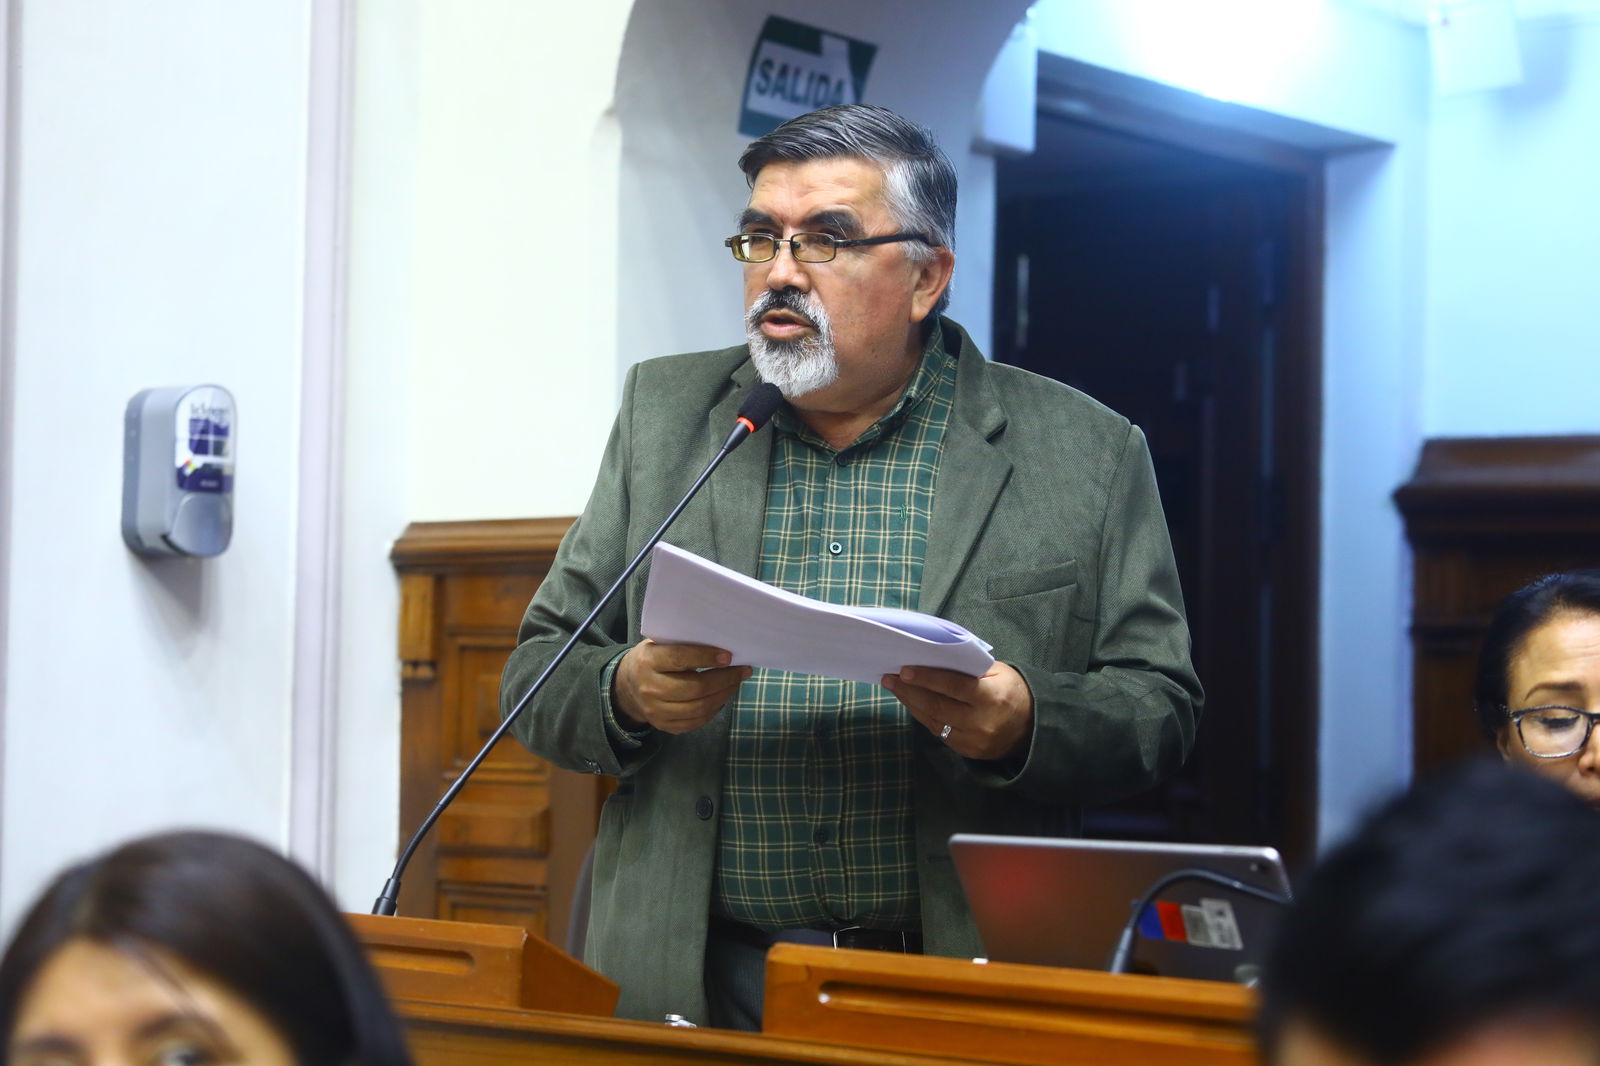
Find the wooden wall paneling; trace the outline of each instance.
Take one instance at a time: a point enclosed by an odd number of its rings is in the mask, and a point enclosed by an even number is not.
[[[438,827],[439,917],[475,921],[501,921],[521,925],[549,939],[546,855],[549,847],[549,767],[510,737],[491,752]],[[482,596],[485,577],[464,574],[444,581],[444,646],[439,676],[448,687],[441,709],[441,789],[454,781],[499,725],[498,686],[501,669],[514,644],[515,623],[505,624],[511,614],[519,617],[537,582],[493,580],[498,597]],[[511,608],[507,599],[521,591],[522,607]]]
[[[437,652],[435,642],[436,621],[435,612],[435,594],[436,578],[431,574],[415,573],[400,576],[401,592],[399,633],[399,654],[403,680],[432,680],[436,667]]]
[[[437,627],[435,586],[439,577],[428,573],[401,573],[400,661],[401,665],[401,748],[399,846],[403,848],[440,797],[438,756],[442,726],[437,678],[438,653],[433,643]],[[431,834],[421,841],[402,882],[397,912],[418,917],[436,916],[437,838]]]
[[[406,840],[500,722],[499,679],[526,605],[546,573],[571,518],[411,524],[390,553],[401,580],[400,652],[402,688],[401,834]],[[574,881],[595,832],[599,806],[609,788],[606,779],[557,770],[508,737],[488,757],[414,857],[403,886],[402,914],[522,926],[560,945],[565,943]]]
[[[1426,441],[1413,477],[1394,494],[1413,550],[1413,739],[1415,768],[1421,772],[1485,750],[1472,708],[1472,681],[1483,633],[1495,607],[1505,596],[1540,575],[1559,570],[1600,566],[1600,436],[1443,438]]]

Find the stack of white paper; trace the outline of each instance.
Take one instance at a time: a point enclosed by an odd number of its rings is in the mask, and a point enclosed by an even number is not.
[[[877,684],[884,674],[896,673],[904,666],[938,667],[979,677],[993,665],[990,645],[955,623],[916,611],[835,605],[797,595],[728,569],[664,542],[655,548],[640,622],[643,635],[659,643],[692,643],[722,648],[732,653],[732,663]]]

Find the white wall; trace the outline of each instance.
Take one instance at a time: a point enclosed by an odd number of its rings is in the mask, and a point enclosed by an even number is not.
[[[512,0],[388,0],[357,5],[350,286],[341,604],[339,742],[333,882],[344,906],[365,910],[379,891],[397,851],[399,686],[396,640],[398,593],[388,550],[410,521],[573,515],[584,506],[614,410],[617,374],[617,135],[612,103],[618,55],[631,0],[603,0],[561,8]]]
[[[115,839],[169,824],[217,824],[285,844],[306,142],[308,3],[271,0],[223,5],[166,0],[127,4],[79,0],[13,0],[20,12],[15,231],[7,234],[15,264],[14,409],[7,603],[0,920],[7,924],[43,879],[68,860]],[[205,382],[225,384],[239,403],[235,540],[225,556],[207,561],[144,561],[125,549],[119,534],[122,417],[125,402],[142,387]]]
[[[346,339],[344,453],[340,601],[338,728],[332,881],[344,907],[369,910],[395,860],[399,796],[399,665],[397,655],[398,587],[387,553],[415,511],[410,447],[418,409],[413,404],[415,307],[420,299],[415,267],[420,37],[419,4],[413,0],[394,0],[386,4],[358,4],[355,35],[348,327]]]
[[[1422,30],[1330,0],[1210,0],[1206,3],[1181,4],[1165,0],[1043,0],[1032,9],[1041,49],[1215,98],[1397,144],[1413,135],[1425,101],[1427,58]]]
[[[1434,107],[1428,198],[1428,346],[1425,424],[1428,436],[1600,433],[1600,333],[1594,310],[1600,288],[1600,214],[1595,205],[1600,162],[1600,15],[1522,23],[1520,35],[1525,80],[1520,87],[1441,98]]]
[[[1319,824],[1323,841],[1337,835],[1370,799],[1405,781],[1409,768],[1408,552],[1389,494],[1408,474],[1420,442],[1424,181],[1427,170],[1427,54],[1423,32],[1372,13],[1313,0],[1223,0],[1203,5],[1177,5],[1161,0],[1098,2],[1043,0],[1033,11],[1042,50],[1333,131],[1386,142],[1394,146],[1337,157],[1328,166],[1323,415]]]
[[[1320,618],[1319,841],[1336,841],[1367,806],[1409,780],[1411,763],[1410,553],[1390,494],[1409,477],[1420,446],[1421,297],[1423,282],[1419,192],[1425,161],[1415,137],[1391,152],[1367,152],[1333,162],[1327,173],[1327,240],[1325,268]]]
[[[10,163],[14,157],[13,142],[16,130],[12,105],[15,99],[12,83],[19,67],[12,30],[12,0],[0,0],[0,889],[3,889],[3,851],[6,835],[3,802],[5,755],[4,725],[6,718],[5,688],[10,572],[9,563],[12,502],[11,471],[13,466],[14,362],[14,274],[12,262],[14,221],[13,182]]]
[[[617,138],[611,104],[627,0],[556,6],[513,0],[424,0],[418,3],[414,211],[399,221],[413,232],[413,303],[385,309],[409,318],[413,335],[411,387],[418,406],[407,456],[415,503],[413,520],[576,514],[586,499],[612,414],[604,398],[612,388],[616,323]],[[398,17],[374,11],[374,21]]]

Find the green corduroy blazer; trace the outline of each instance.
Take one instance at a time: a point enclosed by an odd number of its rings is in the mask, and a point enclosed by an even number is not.
[[[958,358],[957,396],[941,457],[919,609],[957,621],[993,644],[996,657],[1019,669],[1035,697],[1034,733],[1021,770],[964,760],[918,728],[916,746],[917,854],[925,949],[959,958],[983,953],[948,853],[953,832],[1072,835],[1080,808],[1145,790],[1178,767],[1191,749],[1203,693],[1192,669],[1179,583],[1145,440],[1127,420],[1066,385],[984,359],[958,324],[942,318],[946,348]],[[704,1023],[703,961],[727,736],[726,716],[689,735],[652,734],[640,749],[618,754],[603,723],[600,681],[605,665],[638,637],[647,568],[641,568],[520,719],[514,731],[531,750],[561,767],[619,777],[618,791],[605,803],[596,850],[586,961],[621,984],[618,1016],[660,1021],[669,1012]],[[527,612],[501,682],[503,707],[518,698],[714,455],[757,376],[742,347],[649,360],[632,367],[594,491]],[[761,432],[734,451],[665,539],[749,575],[757,571],[772,436]]]

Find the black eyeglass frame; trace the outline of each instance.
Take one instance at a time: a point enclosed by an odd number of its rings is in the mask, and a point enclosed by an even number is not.
[[[1507,718],[1516,729],[1519,740],[1530,756],[1543,759],[1568,758],[1581,752],[1590,740],[1596,721],[1600,719],[1600,712],[1593,712],[1563,705],[1543,705],[1512,711],[1507,708]],[[1527,715],[1537,712],[1557,710],[1567,712],[1580,716],[1585,720],[1586,727],[1582,740],[1570,750],[1559,754],[1544,754],[1533,750],[1526,740],[1522,730],[1522,722]]]
[[[764,233],[740,233],[725,239],[724,244],[738,262],[756,264],[769,262],[776,258],[781,245],[788,244],[797,262],[822,263],[834,261],[839,249],[914,240],[932,246],[933,242],[926,234],[903,232],[869,238],[841,239],[825,233],[799,232],[787,238]],[[772,241],[772,254],[762,259],[742,258],[735,244],[753,239]],[[799,251],[803,243],[811,247],[827,249],[830,254],[824,259],[811,259],[801,258]]]

